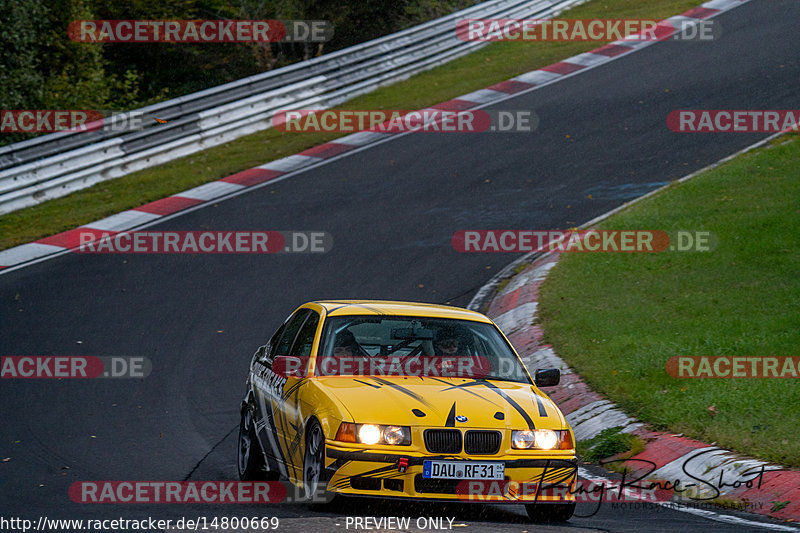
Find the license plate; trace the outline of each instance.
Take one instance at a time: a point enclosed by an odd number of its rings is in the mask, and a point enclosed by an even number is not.
[[[504,473],[505,463],[500,463],[461,461],[438,461],[426,460],[423,464],[423,477],[435,479],[476,479],[499,480],[504,479]]]

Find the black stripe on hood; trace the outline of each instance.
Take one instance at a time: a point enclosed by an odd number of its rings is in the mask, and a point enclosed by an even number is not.
[[[455,385],[444,390],[475,386],[485,386],[499,395],[504,399],[521,415],[528,425],[531,430],[535,429],[535,424],[528,414],[517,402],[498,387],[490,382],[486,381],[474,381],[459,385]]]

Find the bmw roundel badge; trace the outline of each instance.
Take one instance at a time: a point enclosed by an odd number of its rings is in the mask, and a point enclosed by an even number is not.
[[[455,417],[455,420],[458,422],[463,423],[468,421],[468,419],[467,417],[462,415],[459,415]]]

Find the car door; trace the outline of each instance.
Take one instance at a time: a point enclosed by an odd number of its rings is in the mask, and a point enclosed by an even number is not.
[[[320,315],[311,309],[305,321],[299,331],[290,347],[287,355],[300,359],[301,363],[298,373],[288,375],[285,382],[281,414],[285,417],[279,425],[279,433],[284,440],[283,444],[287,462],[295,471],[295,476],[302,477],[303,451],[305,421],[308,415],[308,406],[303,406],[302,401],[303,386],[307,383],[305,378],[314,341],[320,320]]]
[[[285,420],[283,394],[286,378],[273,372],[272,365],[275,357],[279,355],[287,355],[290,347],[311,310],[303,307],[289,317],[273,336],[270,342],[260,348],[256,355],[256,360],[252,368],[257,415],[257,435],[265,453],[285,465],[287,461],[284,453],[285,448],[282,427]],[[283,475],[289,475],[285,470],[281,469]]]

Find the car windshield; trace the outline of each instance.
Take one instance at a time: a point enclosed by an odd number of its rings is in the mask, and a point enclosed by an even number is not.
[[[455,377],[500,380],[530,383],[530,379],[517,356],[493,324],[469,321],[420,317],[364,316],[342,316],[327,319],[315,371],[318,376],[350,376],[355,375],[384,376],[389,375],[435,377]]]

